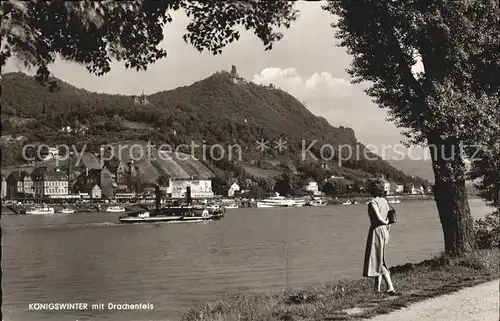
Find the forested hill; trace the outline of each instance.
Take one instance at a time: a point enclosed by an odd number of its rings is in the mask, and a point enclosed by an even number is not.
[[[87,143],[87,149],[96,148],[101,144],[127,140],[149,140],[174,146],[192,141],[209,144],[239,144],[244,147],[244,161],[263,159],[278,159],[301,167],[300,153],[303,145],[307,146],[314,141],[318,141],[311,150],[319,157],[321,144],[328,144],[332,146],[347,145],[358,148],[363,155],[365,147],[357,141],[353,129],[332,127],[324,118],[316,116],[291,95],[272,86],[264,86],[245,81],[234,72],[220,72],[191,85],[149,95],[136,96],[101,94],[79,89],[56,78],[59,89],[53,91],[39,85],[33,78],[22,73],[10,73],[2,75],[2,120],[3,136],[7,133],[26,136],[25,142],[43,142],[48,144],[67,143]],[[367,174],[384,174],[387,178],[401,182],[411,182],[411,178],[382,160],[366,161],[361,154],[361,159],[344,162],[344,166],[363,177]],[[255,149],[255,141],[261,139],[272,141],[264,155]],[[287,141],[286,149],[282,154],[273,148],[272,142],[281,138]],[[61,127],[70,126],[74,129],[85,128],[75,133],[61,133]],[[4,157],[5,164],[18,161],[12,154],[9,159]],[[335,168],[338,161],[331,161],[328,168]],[[328,149],[323,155],[329,156]]]
[[[314,115],[292,96],[283,91],[238,80],[236,85],[229,73],[221,72],[191,85],[142,97],[119,95],[98,94],[75,88],[68,84],[58,80],[61,90],[52,93],[37,84],[34,79],[21,73],[4,74],[3,82],[4,115],[12,115],[24,118],[36,118],[43,132],[47,132],[72,124],[77,120],[83,124],[93,124],[91,133],[97,133],[100,128],[112,131],[143,128],[158,126],[162,134],[172,134],[174,129],[177,136],[211,140],[215,142],[250,142],[262,138],[275,139],[281,136],[291,141],[312,138],[322,141],[329,140],[338,144],[355,144],[356,140],[352,128],[334,128],[323,118]],[[173,139],[172,135],[162,135],[164,140]]]

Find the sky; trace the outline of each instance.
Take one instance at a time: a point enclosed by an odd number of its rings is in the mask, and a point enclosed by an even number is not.
[[[59,60],[49,67],[53,75],[75,86],[96,92],[137,95],[142,93],[149,94],[191,84],[207,77],[220,70],[230,71],[232,65],[236,65],[239,76],[262,85],[271,83],[295,96],[314,114],[326,118],[332,126],[346,126],[354,129],[357,139],[384,158],[399,157],[388,146],[397,146],[404,138],[394,124],[385,120],[387,112],[375,105],[363,91],[367,84],[351,84],[346,70],[352,60],[343,48],[336,46],[335,31],[330,25],[336,18],[321,8],[321,2],[297,2],[296,6],[300,11],[300,16],[284,34],[283,39],[275,44],[271,51],[265,51],[262,42],[250,32],[243,31],[238,42],[232,43],[224,49],[223,54],[215,56],[208,52],[200,52],[182,39],[188,20],[182,12],[173,13],[173,21],[164,28],[164,40],[160,45],[168,51],[167,57],[150,66],[147,71],[140,72],[126,69],[123,63],[114,62],[110,72],[100,77],[92,75],[82,66],[75,63]],[[397,150],[418,158],[425,157],[425,152],[420,148],[415,147],[408,150],[398,145]],[[24,71],[20,63],[10,59],[2,72]]]

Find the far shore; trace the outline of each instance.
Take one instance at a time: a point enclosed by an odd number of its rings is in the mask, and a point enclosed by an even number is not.
[[[111,205],[110,203],[106,203],[103,201],[92,203],[63,203],[59,202],[45,202],[44,205],[57,208],[58,209],[65,207],[69,207],[75,209],[76,212],[100,212],[98,206],[105,207]],[[332,206],[335,205],[339,205],[346,202],[355,200],[357,204],[363,204],[371,199],[369,196],[361,195],[340,195],[336,197],[324,197],[329,200],[328,205]],[[404,202],[427,201],[434,200],[433,195],[392,195],[387,197],[391,198],[395,198]],[[6,205],[2,204],[2,215],[24,215],[19,213],[19,209],[25,209],[35,205],[26,203],[21,205]],[[119,204],[123,206],[128,210],[137,210],[142,208],[140,203],[136,202],[120,202]],[[477,196],[473,195],[469,195],[468,199],[481,199]],[[250,204],[250,207],[255,207],[255,202]],[[148,204],[154,204],[154,201],[150,200]],[[237,198],[235,203],[238,203]]]

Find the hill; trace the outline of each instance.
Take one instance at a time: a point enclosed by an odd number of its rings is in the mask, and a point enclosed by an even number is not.
[[[424,159],[420,160],[415,160],[409,159],[403,158],[405,159],[388,159],[386,160],[389,164],[398,169],[404,172],[409,175],[420,177],[430,181],[434,181],[434,172],[433,172],[431,160]]]
[[[388,179],[403,183],[408,182],[422,183],[421,178],[412,178],[381,159],[367,160],[375,157],[356,138],[353,130],[345,127],[333,127],[324,118],[315,116],[293,96],[272,86],[264,86],[245,81],[236,74],[222,71],[191,85],[149,95],[135,96],[92,93],[55,79],[59,87],[55,92],[41,86],[33,78],[21,73],[10,73],[2,76],[3,105],[2,124],[5,134],[25,135],[23,143],[74,144],[79,150],[85,145],[86,151],[99,152],[99,147],[104,144],[133,140],[149,141],[176,147],[186,144],[206,145],[208,149],[197,148],[195,152],[196,156],[206,156],[212,146],[218,145],[227,151],[229,144],[241,146],[241,159],[228,159],[228,155],[209,155],[207,161],[226,173],[241,175],[250,167],[277,171],[289,170],[295,166],[308,166],[328,168],[328,173],[345,175],[352,179],[361,180],[373,175],[385,175]],[[19,162],[20,145],[15,140],[1,145],[11,152],[2,154],[4,165]],[[349,146],[356,156],[339,163],[339,146]],[[256,150],[256,141],[262,139],[269,142],[265,151]],[[280,151],[274,148],[273,143],[281,138],[286,142],[286,148]],[[312,143],[311,153],[304,159],[301,152]],[[334,151],[334,157],[327,152]]]

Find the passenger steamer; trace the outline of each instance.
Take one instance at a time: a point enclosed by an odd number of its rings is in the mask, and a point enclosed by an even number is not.
[[[225,208],[218,206],[202,206],[182,205],[174,204],[163,207],[160,207],[161,202],[157,193],[155,209],[136,212],[120,216],[118,220],[122,223],[147,223],[170,222],[197,222],[219,220],[223,218],[225,213]],[[188,191],[187,202],[189,205],[190,201],[190,191]]]
[[[122,216],[118,219],[122,223],[149,223],[166,222],[181,221],[185,222],[204,221],[218,220],[224,218],[224,213],[223,209],[208,209],[206,208],[202,209],[191,206],[179,206],[175,207],[168,207],[147,211],[143,211]]]

